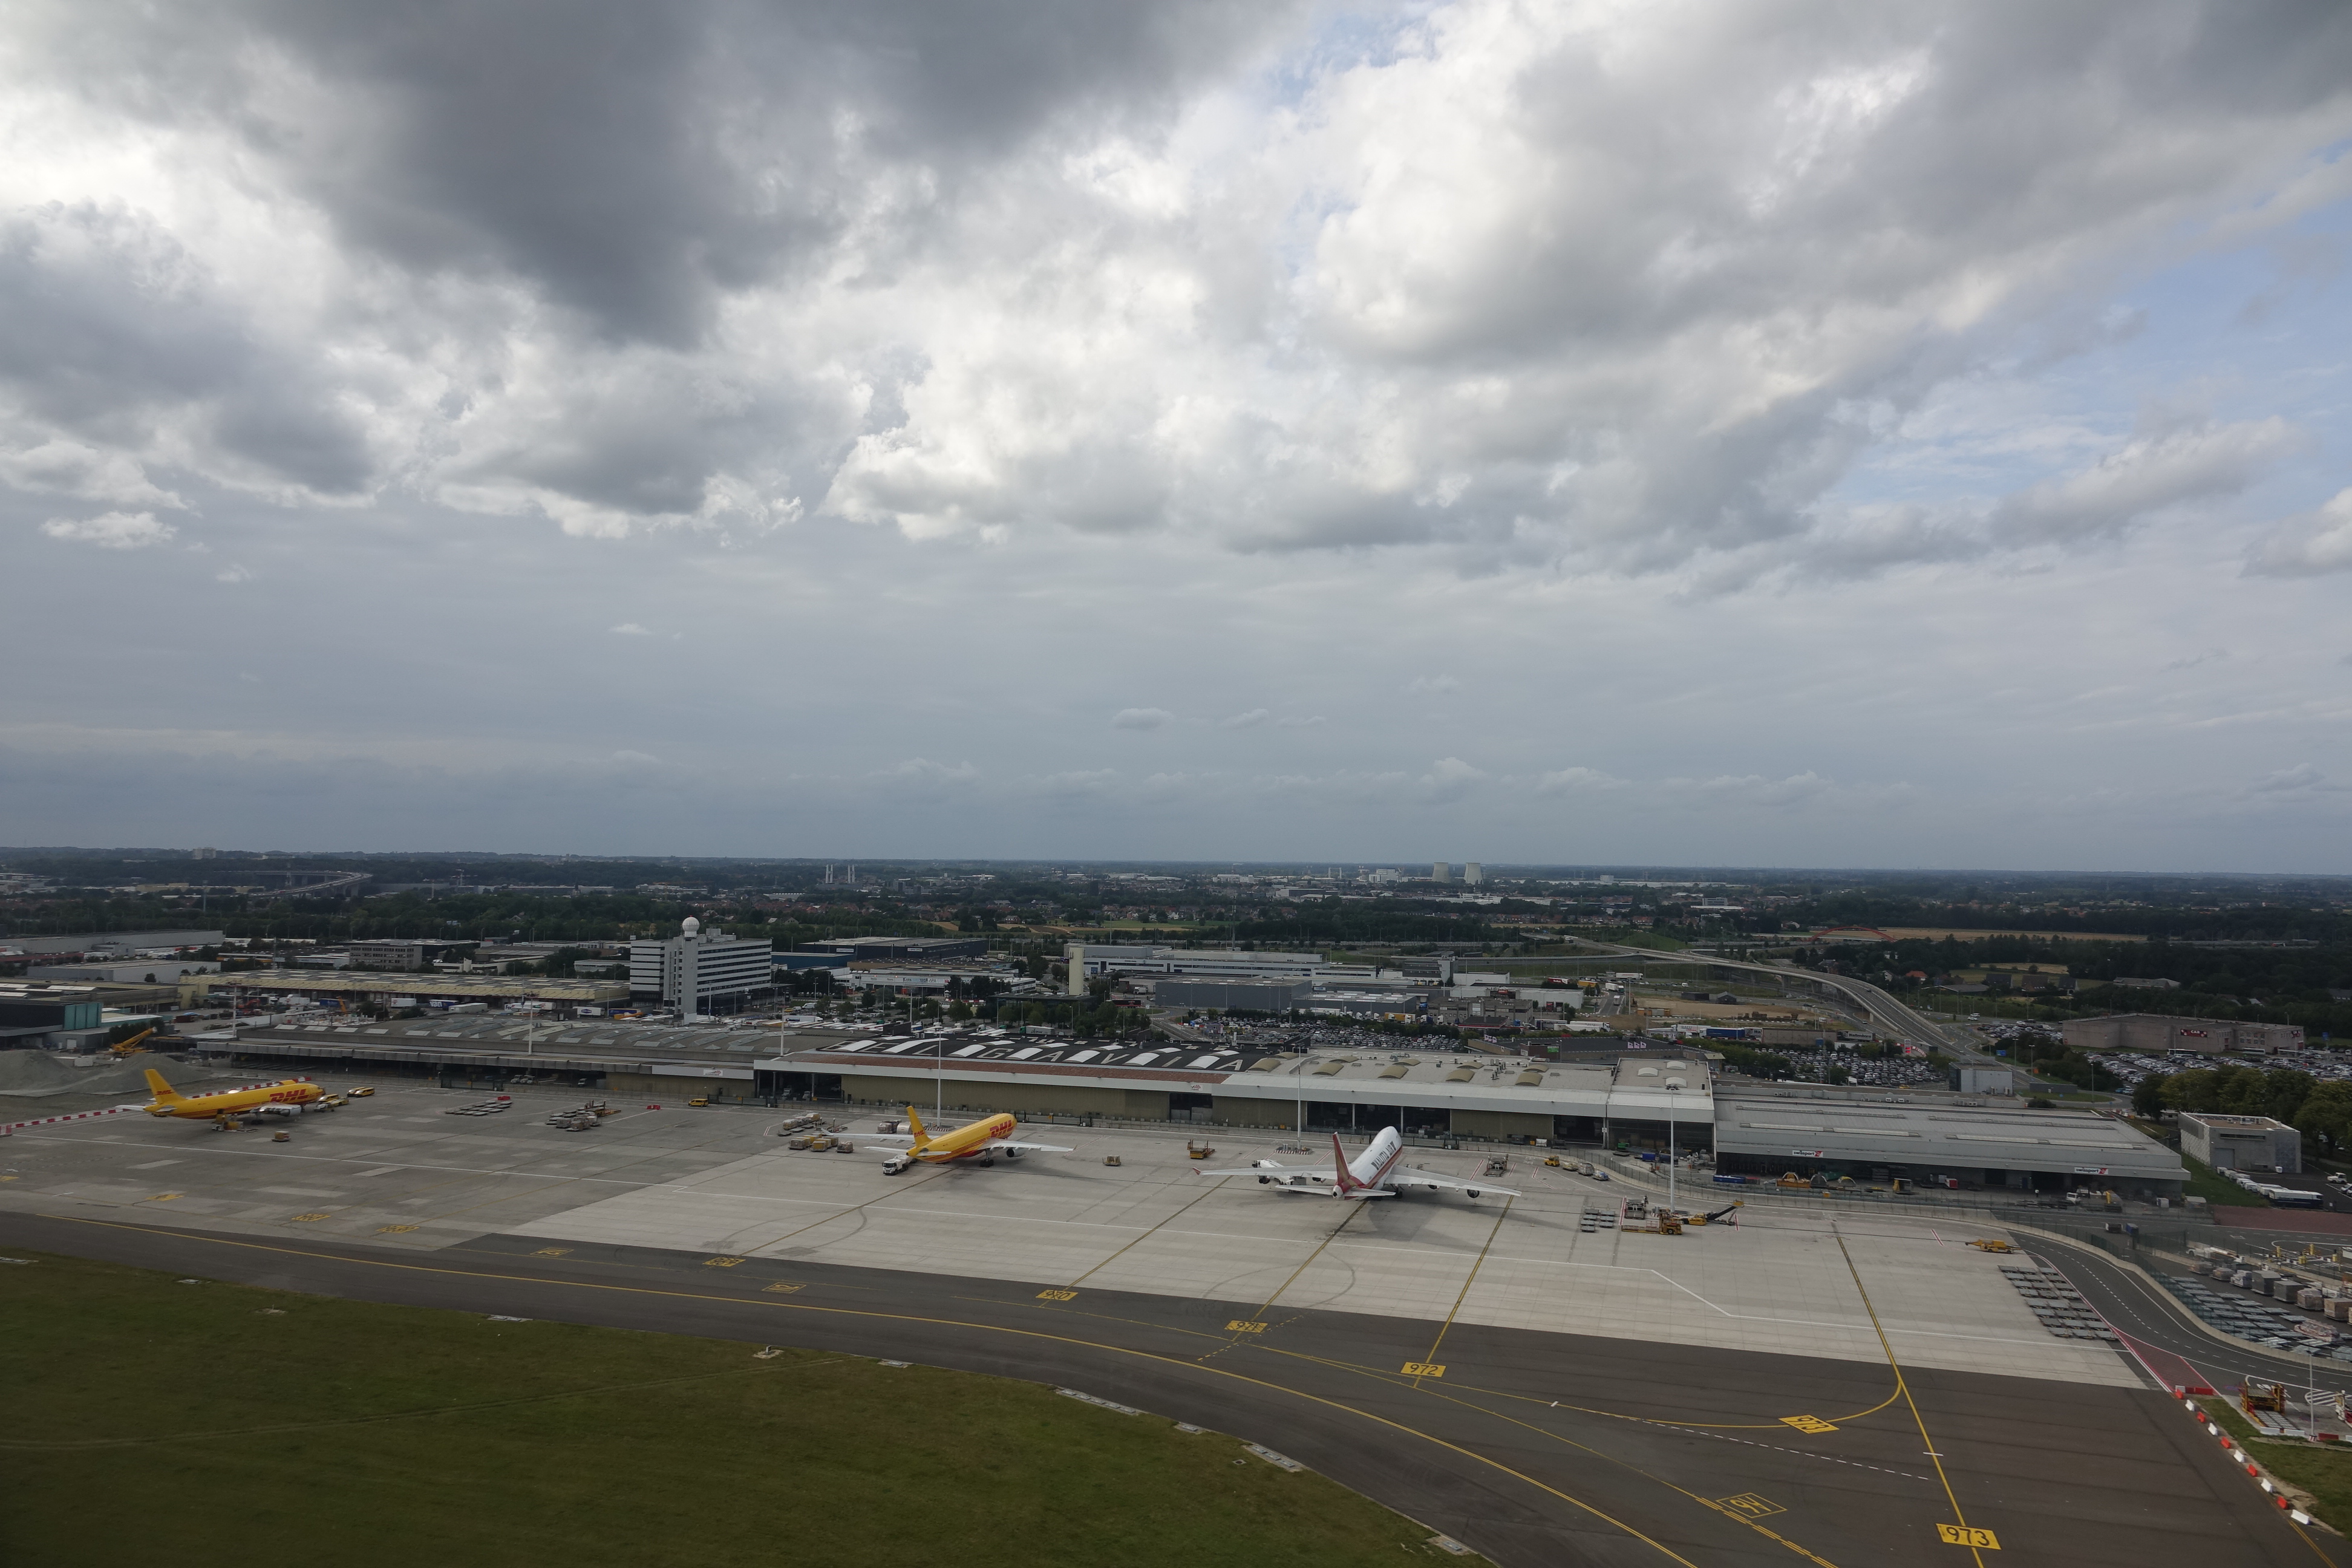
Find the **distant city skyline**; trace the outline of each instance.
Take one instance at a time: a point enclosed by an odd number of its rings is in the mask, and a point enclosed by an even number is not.
[[[18,7],[0,26],[1,145],[0,616],[0,840],[857,857],[1344,859],[1382,844],[1479,861],[2352,873],[2352,10],[2199,0],[2054,11],[1843,3],[1082,7],[1007,0],[976,27],[932,7],[575,6],[559,27],[523,7],[225,6],[205,21],[100,0]]]

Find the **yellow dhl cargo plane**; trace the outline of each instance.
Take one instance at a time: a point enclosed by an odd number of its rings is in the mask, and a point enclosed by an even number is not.
[[[198,1119],[215,1119],[245,1113],[294,1114],[326,1097],[326,1090],[318,1084],[298,1079],[195,1096],[183,1096],[173,1089],[158,1071],[148,1069],[143,1076],[155,1100],[143,1109],[152,1116]]]
[[[856,1146],[864,1147],[876,1139],[908,1141],[908,1148],[892,1151],[883,1168],[885,1173],[898,1174],[915,1162],[940,1163],[969,1160],[990,1165],[1000,1152],[1011,1161],[1024,1152],[1071,1152],[1067,1147],[1019,1141],[1012,1137],[1018,1126],[1016,1117],[1003,1112],[934,1135],[926,1131],[912,1105],[907,1107],[907,1132],[855,1135]]]

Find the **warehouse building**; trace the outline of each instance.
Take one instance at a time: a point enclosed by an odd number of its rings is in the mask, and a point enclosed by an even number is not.
[[[2305,1049],[2304,1029],[2299,1026],[2236,1022],[2147,1015],[2116,1015],[2065,1022],[2061,1036],[2066,1046],[2085,1050],[2126,1050],[2147,1054],[2180,1051],[2206,1053],[2242,1052],[2267,1054]]]
[[[1900,1176],[1924,1184],[1953,1180],[1963,1185],[2055,1193],[2088,1186],[2144,1197],[2179,1195],[2188,1176],[2178,1155],[2119,1121],[2085,1112],[1964,1106],[1957,1097],[1924,1091],[1897,1097],[1880,1090],[1760,1084],[1718,1087],[1716,1097],[1716,1147],[1720,1170],[1759,1176],[1829,1174],[1880,1183]]]
[[[402,1010],[441,1003],[498,1006],[530,1001],[545,1002],[560,1011],[603,1011],[607,1005],[625,1001],[630,992],[621,981],[529,976],[387,974],[343,971],[306,972],[269,970],[185,975],[178,987],[177,1004],[184,1011],[237,995],[338,1003],[349,1010],[366,1005]]]
[[[2182,1111],[2178,1116],[2182,1152],[2217,1169],[2298,1174],[2301,1170],[2301,1134],[2295,1128],[2267,1117]]]

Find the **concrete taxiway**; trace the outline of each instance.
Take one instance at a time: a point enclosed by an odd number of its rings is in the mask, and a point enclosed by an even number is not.
[[[1049,1381],[1268,1445],[1486,1552],[1499,1562],[1865,1563],[1961,1558],[1938,1525],[1992,1531],[2007,1563],[2352,1563],[2338,1540],[2280,1516],[2183,1415],[2111,1348],[2048,1336],[1969,1237],[1874,1214],[1799,1215],[1665,1237],[1582,1226],[1618,1190],[1515,1161],[1516,1200],[1428,1197],[1350,1205],[1193,1175],[1180,1135],[1032,1128],[1074,1153],[887,1178],[866,1156],[783,1152],[772,1112],[630,1107],[592,1132],[564,1133],[539,1121],[561,1096],[521,1097],[495,1117],[444,1115],[485,1096],[388,1084],[376,1098],[295,1123],[289,1142],[131,1116],[0,1141],[0,1242],[277,1286],[465,1310],[808,1345]],[[1217,1132],[1220,1166],[1275,1151]],[[1413,1154],[1455,1175],[1477,1169],[1469,1154]]]

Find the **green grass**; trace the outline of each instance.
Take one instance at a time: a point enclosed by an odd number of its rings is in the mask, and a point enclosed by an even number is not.
[[[2251,1193],[2220,1175],[2209,1165],[2183,1153],[2179,1155],[2189,1175],[2184,1189],[2185,1195],[2203,1196],[2210,1205],[2268,1207],[2270,1202],[2259,1194]]]
[[[2312,1494],[2310,1513],[2341,1533],[2352,1530],[2352,1451],[2300,1441],[2284,1442],[2256,1437],[2254,1427],[2227,1397],[2212,1397],[2200,1402],[2273,1477]]]
[[[0,1267],[0,1365],[10,1413],[0,1440],[0,1563],[168,1563],[181,1568],[332,1563],[341,1568],[561,1563],[564,1567],[945,1562],[977,1568],[1092,1563],[1200,1568],[1372,1564],[1439,1555],[1423,1529],[1316,1474],[1285,1472],[1246,1455],[1234,1436],[1179,1434],[1165,1418],[1104,1412],[1030,1384],[796,1350],[762,1361],[740,1343],[319,1298],[37,1254],[29,1267]]]

